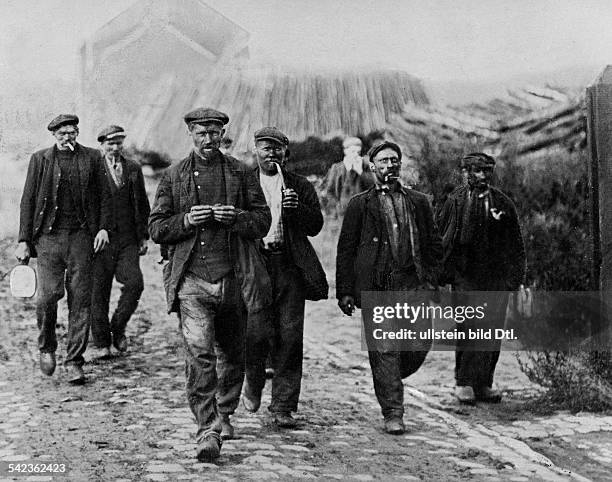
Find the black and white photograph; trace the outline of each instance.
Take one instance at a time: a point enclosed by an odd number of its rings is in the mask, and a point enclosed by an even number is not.
[[[0,0],[0,481],[240,481],[245,480],[612,481],[612,2],[597,0]]]

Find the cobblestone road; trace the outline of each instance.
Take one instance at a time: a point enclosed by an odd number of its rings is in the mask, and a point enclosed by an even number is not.
[[[611,480],[609,468],[612,464],[612,416],[560,413],[550,417],[517,416],[513,419],[505,412],[532,388],[519,374],[512,354],[503,353],[499,374],[500,384],[506,391],[506,401],[499,406],[458,407],[451,398],[453,358],[451,353],[434,352],[406,390],[407,435],[395,437],[383,433],[381,416],[373,392],[366,353],[360,350],[358,318],[342,317],[333,300],[307,305],[304,378],[297,430],[277,430],[265,409],[270,393],[266,390],[260,413],[250,414],[241,407],[233,418],[238,438],[225,443],[218,464],[203,464],[194,459],[194,422],[184,395],[183,364],[176,319],[165,314],[160,268],[152,255],[143,258],[147,286],[140,306],[129,326],[130,352],[107,361],[91,362],[85,366],[88,383],[81,387],[68,386],[62,379],[61,365],[51,379],[40,374],[37,364],[35,315],[32,302],[20,302],[10,299],[5,288],[0,293],[0,468],[11,462],[66,462],[70,480],[220,480],[320,478],[324,480],[513,480]],[[18,480],[67,480],[38,475]],[[0,480],[14,480],[0,472]]]

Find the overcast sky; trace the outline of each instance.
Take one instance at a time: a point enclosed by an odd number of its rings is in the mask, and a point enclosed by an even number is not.
[[[500,80],[529,72],[547,72],[578,66],[612,64],[612,0],[375,0],[206,0],[208,4],[251,32],[251,59],[257,63],[274,63],[278,65],[318,67],[380,66],[398,68],[425,79],[442,80]],[[0,0],[0,75],[29,75],[36,79],[46,75],[70,79],[76,77],[77,49],[81,41],[136,0]]]

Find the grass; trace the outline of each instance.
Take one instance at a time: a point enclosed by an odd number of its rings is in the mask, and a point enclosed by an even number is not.
[[[0,238],[11,237],[16,237],[19,229],[19,206],[27,169],[27,161],[18,161],[16,156],[5,153],[0,153]]]

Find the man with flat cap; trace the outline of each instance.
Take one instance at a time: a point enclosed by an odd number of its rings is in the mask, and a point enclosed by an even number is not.
[[[104,158],[105,175],[112,197],[115,225],[107,248],[95,256],[94,263],[92,299],[92,344],[95,357],[104,358],[110,356],[111,343],[120,352],[127,351],[126,326],[137,306],[144,287],[143,278],[139,263],[139,257],[147,253],[148,231],[147,227],[150,207],[145,188],[144,179],[140,165],[135,161],[125,158],[123,154],[123,146],[126,133],[121,126],[112,125],[100,131],[98,138]],[[109,323],[109,304],[113,278],[123,285],[116,309]]]
[[[408,291],[433,290],[437,285],[440,259],[442,254],[441,242],[428,198],[423,194],[403,186],[399,179],[402,154],[400,147],[393,142],[385,141],[374,145],[368,153],[372,170],[376,179],[376,186],[353,197],[347,207],[338,242],[336,272],[336,292],[340,309],[350,317],[356,307],[361,307],[361,297],[363,291]],[[381,347],[368,345],[370,363],[376,397],[381,407],[386,432],[395,435],[405,432],[402,379],[417,371],[425,359],[430,346],[417,344],[406,347],[405,351],[386,350]]]
[[[40,369],[49,377],[55,370],[57,303],[64,296],[64,286],[68,294],[68,341],[65,362],[68,382],[79,384],[85,381],[82,368],[90,327],[92,275],[92,257],[108,244],[113,221],[109,192],[99,151],[76,143],[79,119],[76,115],[62,114],[51,121],[48,127],[56,141],[54,146],[34,153],[30,160],[20,207],[19,243],[16,252],[17,259],[26,264],[31,257],[37,257],[38,278],[37,319],[39,330]]]
[[[324,181],[324,190],[328,199],[331,200],[333,207],[337,216],[342,216],[350,199],[356,194],[365,191],[374,185],[374,179],[367,163],[361,156],[362,142],[358,137],[346,137],[343,142],[343,148],[344,156],[343,160],[332,165],[327,174]]]
[[[452,284],[457,305],[486,304],[485,318],[476,325],[476,321],[465,321],[459,328],[463,330],[478,328],[503,328],[508,300],[507,292],[517,290],[523,281],[525,273],[525,251],[519,223],[514,203],[501,191],[491,185],[495,162],[494,158],[484,153],[472,153],[463,157],[460,167],[467,175],[467,183],[450,193],[439,215],[440,229],[443,237],[444,257],[444,282]],[[501,340],[472,342],[459,340],[457,344],[455,374],[456,382],[455,395],[460,403],[471,404],[477,401],[497,403],[501,400],[501,392],[493,388],[494,371],[499,357]],[[461,292],[479,292],[476,298]]]
[[[270,225],[270,211],[256,176],[242,162],[220,152],[219,148],[229,116],[212,108],[199,108],[187,114],[184,118],[194,145],[193,151],[184,159],[167,170],[160,181],[149,221],[149,228],[152,240],[169,246],[169,261],[163,270],[169,311],[178,311],[186,354],[186,387],[189,405],[197,420],[197,457],[201,460],[213,460],[219,456],[222,438],[231,438],[233,434],[230,418],[238,404],[244,376],[244,354],[247,310],[253,313],[270,303],[269,277],[253,240],[266,236]]]
[[[272,349],[273,370],[271,403],[269,409],[273,414],[275,422],[279,427],[291,428],[297,425],[291,413],[297,410],[301,385],[303,353],[303,335],[305,299],[318,300],[327,298],[328,286],[324,271],[308,238],[317,235],[322,229],[323,219],[317,195],[312,184],[303,177],[283,169],[288,156],[288,138],[275,127],[265,127],[254,133],[255,153],[258,165],[257,174],[272,216],[272,222],[269,230],[263,238],[261,249],[265,259],[273,290],[273,303],[266,309],[251,315],[248,322],[246,373],[242,404],[251,412],[258,411],[266,378],[266,358]]]

